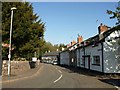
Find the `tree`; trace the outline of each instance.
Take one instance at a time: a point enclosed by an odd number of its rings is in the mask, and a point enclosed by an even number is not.
[[[118,22],[117,21],[116,25],[120,25],[120,4],[119,6],[120,2],[119,0],[118,7],[117,6],[116,11],[107,10],[107,14],[112,15],[110,18],[111,19],[117,18]]]
[[[42,38],[41,41],[39,37],[43,37],[44,35],[45,24],[40,20],[42,19],[38,20],[39,16],[36,16],[38,15],[33,13],[33,9],[32,4],[31,4],[27,2],[26,3],[20,2],[3,2],[2,5],[2,11],[3,9],[2,14],[2,39],[3,43],[9,43],[9,36],[10,22],[11,10],[9,10],[13,7],[16,7],[17,9],[18,10],[14,10],[13,23],[12,41],[12,46],[14,49],[12,52],[12,56],[27,58],[27,57],[32,58],[30,57],[34,56],[34,52],[38,50],[35,48],[37,48],[43,44]],[[7,48],[3,48],[2,50],[4,57],[3,55],[3,59],[6,59],[8,54],[8,50]]]
[[[43,47],[43,52],[46,53],[44,52],[49,52],[50,50],[50,52],[58,50],[55,48],[57,47],[55,47],[49,42],[45,42],[44,46]]]
[[[64,44],[58,44],[60,45],[57,44],[53,46],[55,47],[60,51],[62,51],[62,48],[66,49],[68,47]]]

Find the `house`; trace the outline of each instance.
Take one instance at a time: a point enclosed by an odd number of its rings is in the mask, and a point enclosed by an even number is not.
[[[65,65],[69,66],[70,65],[69,62],[69,49],[67,49],[61,52],[60,53],[60,65]]]
[[[59,51],[55,51],[53,52],[45,53],[42,57],[42,62],[54,64],[53,63],[55,60],[59,65]]]
[[[78,42],[76,43],[74,39],[70,44],[67,45],[67,49],[61,52],[60,53],[60,64],[62,65],[75,66],[77,65],[76,58],[77,60],[77,55],[75,54],[77,54],[75,49],[77,48],[78,44],[79,43],[83,40],[82,36],[79,36],[78,38]]]
[[[100,72],[105,73],[120,73],[120,26],[116,27],[110,28],[105,25],[102,25],[102,24],[98,27],[98,31],[99,33],[93,37],[88,38],[88,39],[83,41],[83,39],[75,44],[71,46],[71,49],[69,46],[69,50],[66,51],[66,53],[69,53],[69,57],[68,55],[69,60],[69,62],[67,58],[67,62],[68,61],[70,66],[74,66],[86,69]],[[73,49],[76,44],[78,46],[74,49]],[[62,53],[63,54],[61,51],[60,55],[60,57]],[[61,62],[61,57],[60,60]]]
[[[107,26],[101,24],[99,28],[99,34],[86,40],[82,42],[80,47],[77,48],[77,66],[83,68],[90,70],[99,71],[99,72],[108,73],[120,73],[120,30],[117,28],[113,28],[108,30]]]

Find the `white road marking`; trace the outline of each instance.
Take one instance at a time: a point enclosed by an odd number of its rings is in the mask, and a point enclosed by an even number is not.
[[[116,86],[113,82],[108,82],[110,83],[116,88],[119,90],[120,90],[120,87]]]
[[[57,70],[61,73],[63,73],[59,70]]]
[[[119,90],[120,90],[120,88],[117,86],[113,86],[116,88]]]
[[[61,74],[59,78],[54,81],[55,84],[57,82],[63,77],[62,73],[63,72],[56,67],[53,67],[57,70],[59,70],[57,71]]]
[[[62,73],[62,71],[58,69],[59,68],[52,66],[57,70],[58,70],[59,73]]]
[[[61,73],[61,76],[59,78],[54,81],[54,83],[55,83],[61,79],[63,75]]]

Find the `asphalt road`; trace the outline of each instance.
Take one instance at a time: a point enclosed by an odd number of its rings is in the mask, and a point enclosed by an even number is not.
[[[2,86],[4,88],[115,88],[115,87],[106,83],[104,83],[100,81],[95,77],[91,76],[87,76],[82,74],[75,73],[66,68],[54,65],[46,64],[40,64],[42,65],[39,70],[35,74],[30,76],[31,77],[27,77],[19,79],[18,79],[11,81],[3,83]]]

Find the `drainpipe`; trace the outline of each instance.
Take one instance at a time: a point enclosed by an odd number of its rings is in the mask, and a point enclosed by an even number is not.
[[[83,46],[84,56],[84,69],[85,67],[85,47],[83,42]]]
[[[103,51],[103,43],[102,41],[101,46],[102,50],[101,48],[102,52],[102,71],[104,74],[104,58],[103,54],[104,56]]]

